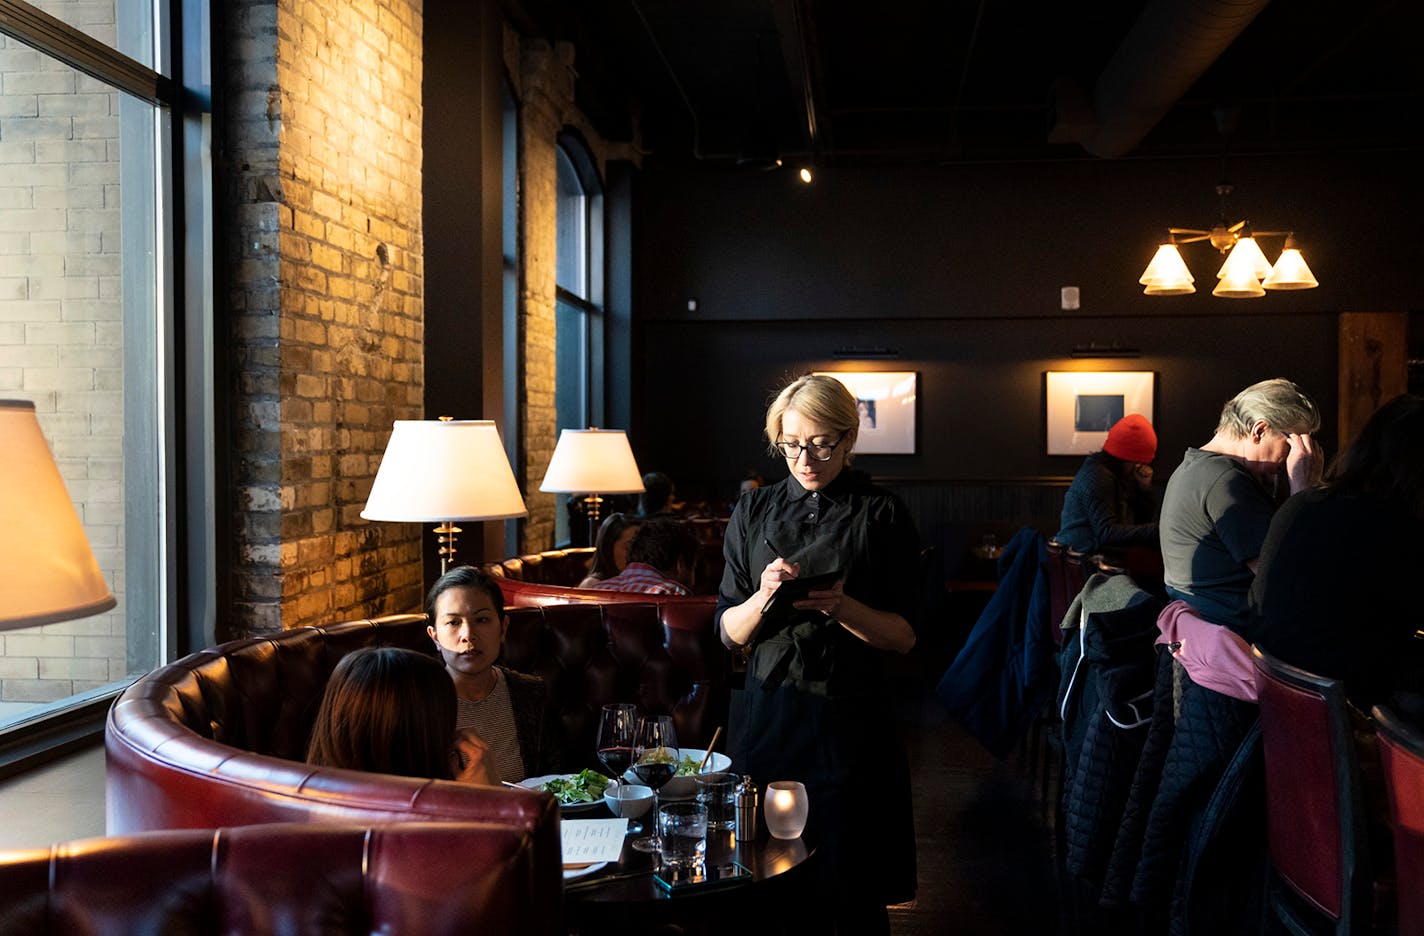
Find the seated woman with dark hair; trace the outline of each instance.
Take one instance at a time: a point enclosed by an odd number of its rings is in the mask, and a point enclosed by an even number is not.
[[[578,588],[589,588],[602,581],[612,578],[622,572],[627,567],[629,547],[634,536],[642,523],[641,519],[618,511],[606,517],[602,523],[597,534],[594,559],[589,575],[579,582]]]
[[[429,656],[401,648],[384,647],[357,649],[341,659],[331,674],[319,707],[307,753],[308,764],[423,778],[442,779],[493,785],[498,782],[490,773],[487,746],[473,733],[456,731],[456,693],[439,663]]]
[[[488,745],[496,779],[513,782],[532,776],[550,773],[557,769],[558,747],[548,736],[544,715],[546,688],[541,678],[512,671],[496,664],[508,626],[502,592],[494,579],[472,566],[459,566],[445,573],[432,587],[427,598],[428,632],[440,654],[457,697],[457,729],[472,730]]]
[[[634,536],[629,548],[627,567],[616,576],[590,585],[591,589],[680,596],[692,595],[690,586],[697,552],[697,538],[685,523],[668,518],[645,521]]]
[[[1400,691],[1424,692],[1424,642],[1413,635],[1424,625],[1416,578],[1424,564],[1424,397],[1403,394],[1381,407],[1333,464],[1323,486],[1294,494],[1272,517],[1250,593],[1250,626],[1243,636],[1288,663],[1325,677],[1343,679],[1348,697],[1364,710]],[[1406,703],[1406,708],[1418,709],[1417,699]]]

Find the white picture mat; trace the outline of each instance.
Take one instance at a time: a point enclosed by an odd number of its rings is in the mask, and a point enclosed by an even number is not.
[[[1154,400],[1155,373],[1138,371],[1103,372],[1095,371],[1047,371],[1046,385],[1047,455],[1078,455],[1100,450],[1107,436],[1106,429],[1095,431],[1080,430],[1075,426],[1079,396],[1122,396],[1122,415],[1138,413],[1155,423]]]
[[[916,437],[917,371],[836,371],[815,373],[837,378],[862,405],[862,418],[854,451],[859,454],[914,454]]]

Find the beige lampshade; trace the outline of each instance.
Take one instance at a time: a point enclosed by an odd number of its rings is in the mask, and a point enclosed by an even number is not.
[[[0,513],[5,533],[0,539],[0,631],[59,622],[88,616],[110,610],[118,604],[103,578],[75,508],[40,429],[33,402],[0,399]]]
[[[527,512],[494,421],[432,421],[396,420],[362,517],[371,520],[434,523],[502,519],[524,516]]]
[[[1170,242],[1161,245],[1138,281],[1145,286],[1144,294],[1149,296],[1162,295],[1183,295],[1195,292],[1194,279],[1182,258],[1176,245]]]
[[[1253,237],[1247,236],[1238,239],[1235,245],[1228,254],[1217,274],[1218,279],[1225,278],[1234,270],[1244,267],[1259,281],[1271,272],[1271,265]]]
[[[1252,267],[1244,263],[1240,263],[1228,269],[1226,276],[1222,277],[1213,291],[1213,295],[1225,298],[1255,298],[1264,296],[1265,292]]]
[[[1293,290],[1314,288],[1320,285],[1303,258],[1299,249],[1287,245],[1262,285],[1265,289],[1278,290]]]
[[[592,429],[566,429],[562,431],[544,478],[539,489],[544,492],[598,494],[616,494],[639,493],[644,490],[639,470],[624,430]]]

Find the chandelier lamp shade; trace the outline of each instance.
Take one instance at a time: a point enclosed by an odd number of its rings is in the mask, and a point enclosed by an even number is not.
[[[589,543],[593,546],[602,500],[601,495],[642,493],[644,489],[640,472],[624,430],[589,428],[562,430],[540,488],[542,492],[576,494],[583,494],[589,529]]]
[[[396,420],[366,504],[360,515],[367,520],[436,523],[442,574],[447,571],[455,555],[457,534],[463,531],[454,523],[522,517],[528,514],[494,421],[484,420],[456,420],[444,417],[438,420]]]
[[[6,524],[6,536],[0,539],[0,631],[57,623],[101,613],[116,607],[117,601],[105,581],[84,530],[38,422],[35,404],[28,400],[0,400],[0,433],[4,454],[0,461],[0,515]]]
[[[1253,231],[1245,220],[1229,224],[1223,220],[1210,230],[1170,227],[1167,241],[1159,245],[1152,259],[1139,278],[1144,294],[1151,296],[1184,295],[1196,292],[1195,280],[1179,251],[1178,246],[1207,241],[1226,257],[1216,273],[1217,282],[1211,294],[1225,298],[1258,298],[1264,296],[1267,290],[1296,290],[1316,288],[1319,284],[1303,257],[1292,232],[1276,231]],[[1284,237],[1284,246],[1275,264],[1270,262],[1257,241],[1258,237]],[[1222,184],[1216,189],[1223,198],[1232,191],[1230,184]]]

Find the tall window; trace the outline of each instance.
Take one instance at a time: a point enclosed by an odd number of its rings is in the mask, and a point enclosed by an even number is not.
[[[190,427],[184,401],[203,407],[177,386],[180,372],[191,387],[207,387],[207,361],[181,361],[186,341],[201,347],[206,331],[205,285],[211,261],[200,223],[192,231],[185,216],[206,213],[206,117],[174,113],[180,84],[208,84],[204,56],[172,57],[152,24],[176,22],[163,0],[48,0],[42,8],[14,0],[0,4],[0,225],[0,397],[31,400],[118,607],[103,615],[0,634],[0,742],[55,715],[96,702],[173,654],[173,619],[183,577],[178,561],[185,497],[174,484],[180,476],[202,487],[203,466],[184,461],[177,441]],[[192,133],[193,182],[174,177],[175,153]],[[186,308],[195,316],[188,329],[178,327]],[[192,185],[188,200],[175,197],[174,188]],[[177,281],[180,268],[195,287]]]
[[[587,148],[572,134],[562,134],[558,148],[557,256],[556,261],[556,407],[558,428],[585,428],[602,422],[604,411],[603,191]],[[565,496],[560,496],[556,516],[556,542],[569,543],[571,533]]]
[[[521,409],[518,388],[520,341],[518,320],[519,286],[518,223],[519,219],[518,108],[507,80],[502,97],[502,244],[503,266],[502,293],[503,311],[504,443],[511,465],[521,465],[518,449],[521,426]],[[505,555],[518,555],[520,550],[518,522],[505,523]]]

